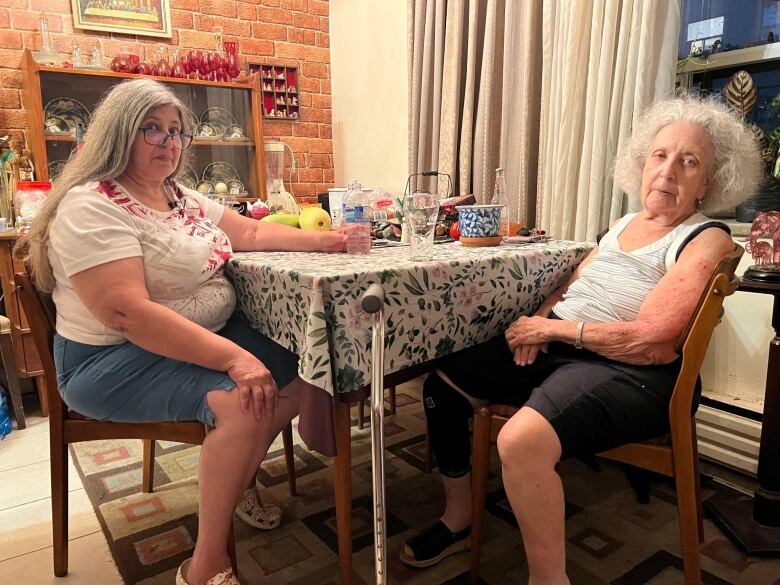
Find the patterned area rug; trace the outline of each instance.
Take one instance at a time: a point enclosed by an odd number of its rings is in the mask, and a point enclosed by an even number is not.
[[[198,447],[158,442],[154,494],[141,494],[141,441],[103,441],[75,445],[72,452],[119,569],[127,584],[172,585],[178,564],[190,555],[196,535]],[[599,472],[575,460],[561,465],[567,501],[568,571],[574,585],[682,584],[674,490],[665,483],[652,484],[650,504],[638,504],[621,468],[603,461]],[[285,511],[281,528],[264,533],[235,520],[240,572],[243,584],[335,585],[339,582],[331,460],[304,448],[297,436],[295,449],[299,496],[289,496],[281,439],[273,445],[262,467],[265,500],[278,504]],[[386,488],[390,583],[397,584],[459,584],[468,582],[468,553],[451,557],[435,568],[412,570],[398,561],[398,552],[408,537],[437,518],[441,511],[441,488],[435,473],[425,474],[425,422],[421,407],[419,380],[398,388],[397,415],[386,417]],[[514,519],[500,483],[499,466],[495,460],[489,484],[481,583],[492,585],[527,583],[527,566]],[[359,585],[374,583],[369,427],[362,430],[353,425],[353,476],[354,584]],[[745,558],[708,519],[702,553],[705,584],[780,585],[780,561]],[[712,495],[714,487],[705,485],[704,497]]]

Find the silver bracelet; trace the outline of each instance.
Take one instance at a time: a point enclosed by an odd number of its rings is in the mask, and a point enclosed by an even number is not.
[[[577,349],[583,349],[582,340],[582,335],[584,326],[584,322],[579,321],[577,324],[576,334],[575,338],[574,347]]]

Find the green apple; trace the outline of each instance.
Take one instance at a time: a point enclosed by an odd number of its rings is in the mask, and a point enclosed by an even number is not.
[[[323,209],[318,207],[306,207],[301,210],[299,217],[299,221],[301,229],[320,231],[328,231],[331,227],[331,219],[329,213]]]
[[[277,223],[287,225],[298,228],[299,227],[299,218],[298,214],[293,214],[285,212],[279,212],[268,215],[259,221]]]

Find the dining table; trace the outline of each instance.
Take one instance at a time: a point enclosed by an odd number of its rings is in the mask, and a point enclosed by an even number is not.
[[[361,308],[361,296],[372,283],[380,284],[385,292],[384,380],[387,387],[407,381],[431,370],[450,355],[498,336],[518,317],[531,313],[572,273],[593,247],[592,243],[554,240],[488,247],[466,247],[459,242],[437,243],[429,260],[412,262],[408,246],[373,247],[368,255],[358,255],[279,251],[235,253],[226,265],[226,273],[237,291],[238,310],[252,327],[299,356],[298,374],[310,389],[302,394],[298,427],[299,434],[308,447],[334,458],[336,523],[342,585],[352,582],[351,454],[351,430],[350,403],[367,398],[371,380],[371,316]]]

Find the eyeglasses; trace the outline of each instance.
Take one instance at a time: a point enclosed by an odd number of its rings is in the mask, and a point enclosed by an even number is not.
[[[170,139],[174,148],[181,149],[187,149],[191,144],[193,140],[193,135],[175,131],[171,133],[166,132],[153,128],[140,128],[137,130],[143,132],[145,142],[150,145],[157,146],[164,146],[167,140]]]

